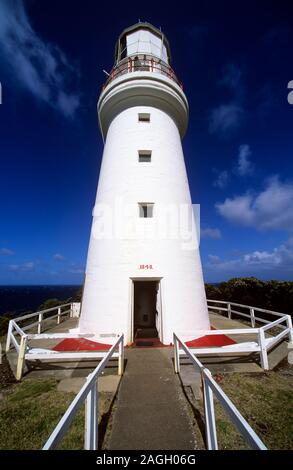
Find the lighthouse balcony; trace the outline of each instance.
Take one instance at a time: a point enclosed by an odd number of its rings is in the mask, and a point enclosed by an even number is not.
[[[172,80],[183,90],[183,84],[177,77],[174,72],[171,66],[165,62],[152,55],[142,54],[135,54],[123,59],[115,66],[113,68],[108,78],[103,87],[104,90],[109,83],[118,77],[129,73],[138,72],[151,72],[160,74]]]
[[[165,62],[152,55],[142,54],[137,54],[134,56],[130,56],[118,62],[112,71],[104,86],[98,102],[98,107],[99,121],[102,134],[105,140],[109,126],[111,122],[118,114],[131,107],[140,106],[154,107],[163,111],[173,118],[179,130],[181,137],[183,137],[186,131],[188,122],[188,102],[182,87],[182,83],[178,79],[174,73],[173,69]]]

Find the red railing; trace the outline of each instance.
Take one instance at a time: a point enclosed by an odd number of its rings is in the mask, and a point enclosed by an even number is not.
[[[120,76],[128,73],[137,72],[156,72],[168,77],[176,83],[183,89],[182,82],[179,81],[174,72],[171,66],[164,62],[154,57],[143,54],[138,54],[125,58],[120,61],[119,64],[114,67],[109,75],[109,77],[105,83],[103,89],[112,81],[116,78]]]

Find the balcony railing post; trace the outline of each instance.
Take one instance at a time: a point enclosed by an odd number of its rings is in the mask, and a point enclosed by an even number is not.
[[[118,375],[123,375],[124,369],[124,345],[123,340],[124,342],[124,337],[122,334],[122,338],[119,344],[119,350],[118,367]]]
[[[27,335],[22,335],[21,338],[17,364],[16,377],[17,380],[21,380],[23,372],[25,358],[25,354],[27,345]]]
[[[254,309],[252,308],[250,308],[250,311],[251,323],[253,329],[255,326],[255,318]]]
[[[203,392],[205,415],[206,423],[205,421],[206,433],[206,443],[208,450],[218,450],[217,437],[215,415],[214,404],[213,393],[209,385],[208,380],[208,376],[212,376],[211,372],[207,369],[203,369],[202,374]]]
[[[180,372],[180,360],[179,345],[178,341],[175,335],[174,336],[174,359],[175,373],[179,374]]]
[[[41,334],[42,329],[43,313],[39,313],[38,320],[38,334]]]
[[[98,410],[98,398],[97,393],[98,381],[94,381],[93,385],[90,390],[87,396],[85,404],[85,441],[84,446],[85,450],[97,450],[98,436],[98,429],[97,425],[98,419],[97,420]],[[87,379],[87,382],[91,378],[91,374]]]
[[[231,319],[231,304],[229,303],[228,302],[227,307],[228,318]]]
[[[61,315],[61,309],[62,308],[58,307],[57,320],[57,325],[61,324],[60,323]]]
[[[259,332],[258,336],[260,349],[260,353],[261,365],[264,370],[269,370],[268,357],[265,342],[265,336],[263,328],[259,328]]]
[[[292,343],[293,343],[293,335],[292,320],[290,315],[286,315],[287,326],[289,330],[289,342]]]
[[[6,346],[6,352],[8,352],[10,350],[11,338],[12,333],[13,329],[13,321],[11,320],[10,319],[9,323],[7,335]]]

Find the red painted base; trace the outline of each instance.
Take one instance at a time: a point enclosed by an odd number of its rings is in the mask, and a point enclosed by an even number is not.
[[[83,338],[76,338],[72,339],[65,339],[55,346],[52,350],[59,351],[106,351],[110,349],[112,345],[100,343]],[[204,336],[184,343],[189,347],[195,347],[199,348],[204,347],[217,347],[235,344],[237,343],[226,335],[221,334],[221,335]],[[158,338],[140,338],[139,340],[135,340],[140,344],[133,343],[130,347],[149,348],[154,348],[171,347],[170,346],[162,344]],[[212,327],[211,329],[216,329]]]
[[[202,347],[219,347],[229,345],[236,344],[236,342],[227,336],[222,334],[218,335],[214,335],[208,336],[210,335],[203,336],[199,338],[186,342],[186,346],[191,347],[201,348]],[[211,328],[212,330],[216,330],[216,328],[212,327]]]

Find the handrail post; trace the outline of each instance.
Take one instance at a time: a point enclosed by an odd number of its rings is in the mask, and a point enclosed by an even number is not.
[[[73,303],[70,303],[70,318],[73,318]]]
[[[17,364],[16,377],[17,380],[21,380],[23,372],[24,365],[25,355],[27,344],[27,335],[22,335],[21,338],[19,351]]]
[[[229,303],[228,302],[227,307],[228,318],[231,319],[231,304]]]
[[[293,335],[292,320],[290,315],[286,315],[286,318],[287,326],[289,330],[289,342],[292,343],[293,343]]]
[[[260,353],[261,365],[264,370],[269,370],[268,357],[266,348],[265,343],[265,336],[264,332],[262,328],[259,328],[259,334],[258,336],[260,349]]]
[[[254,308],[250,308],[250,312],[251,322],[252,328],[255,328],[255,317]]]
[[[208,377],[213,375],[211,373],[208,369],[203,369],[202,372],[203,394],[205,414],[206,420],[205,424],[206,432],[206,443],[208,450],[218,450],[217,437],[215,416],[214,405],[213,392],[208,383]]]
[[[61,313],[61,309],[62,308],[58,307],[57,320],[57,325],[61,324],[60,323]]]
[[[175,373],[179,374],[180,372],[180,362],[179,345],[178,340],[174,333],[174,359]]]
[[[6,346],[6,351],[7,353],[10,349],[11,341],[11,337],[13,329],[13,320],[10,320],[9,323],[7,335]]]
[[[38,320],[38,334],[41,334],[42,326],[43,317],[43,313],[39,313]]]
[[[123,375],[124,369],[124,335],[122,335],[119,345],[119,350],[118,367],[118,375]]]
[[[86,399],[85,406],[85,441],[84,446],[85,450],[97,450],[98,436],[97,419],[98,411],[97,388],[99,382],[95,381],[89,392]],[[91,374],[87,379],[87,382],[91,378]]]

